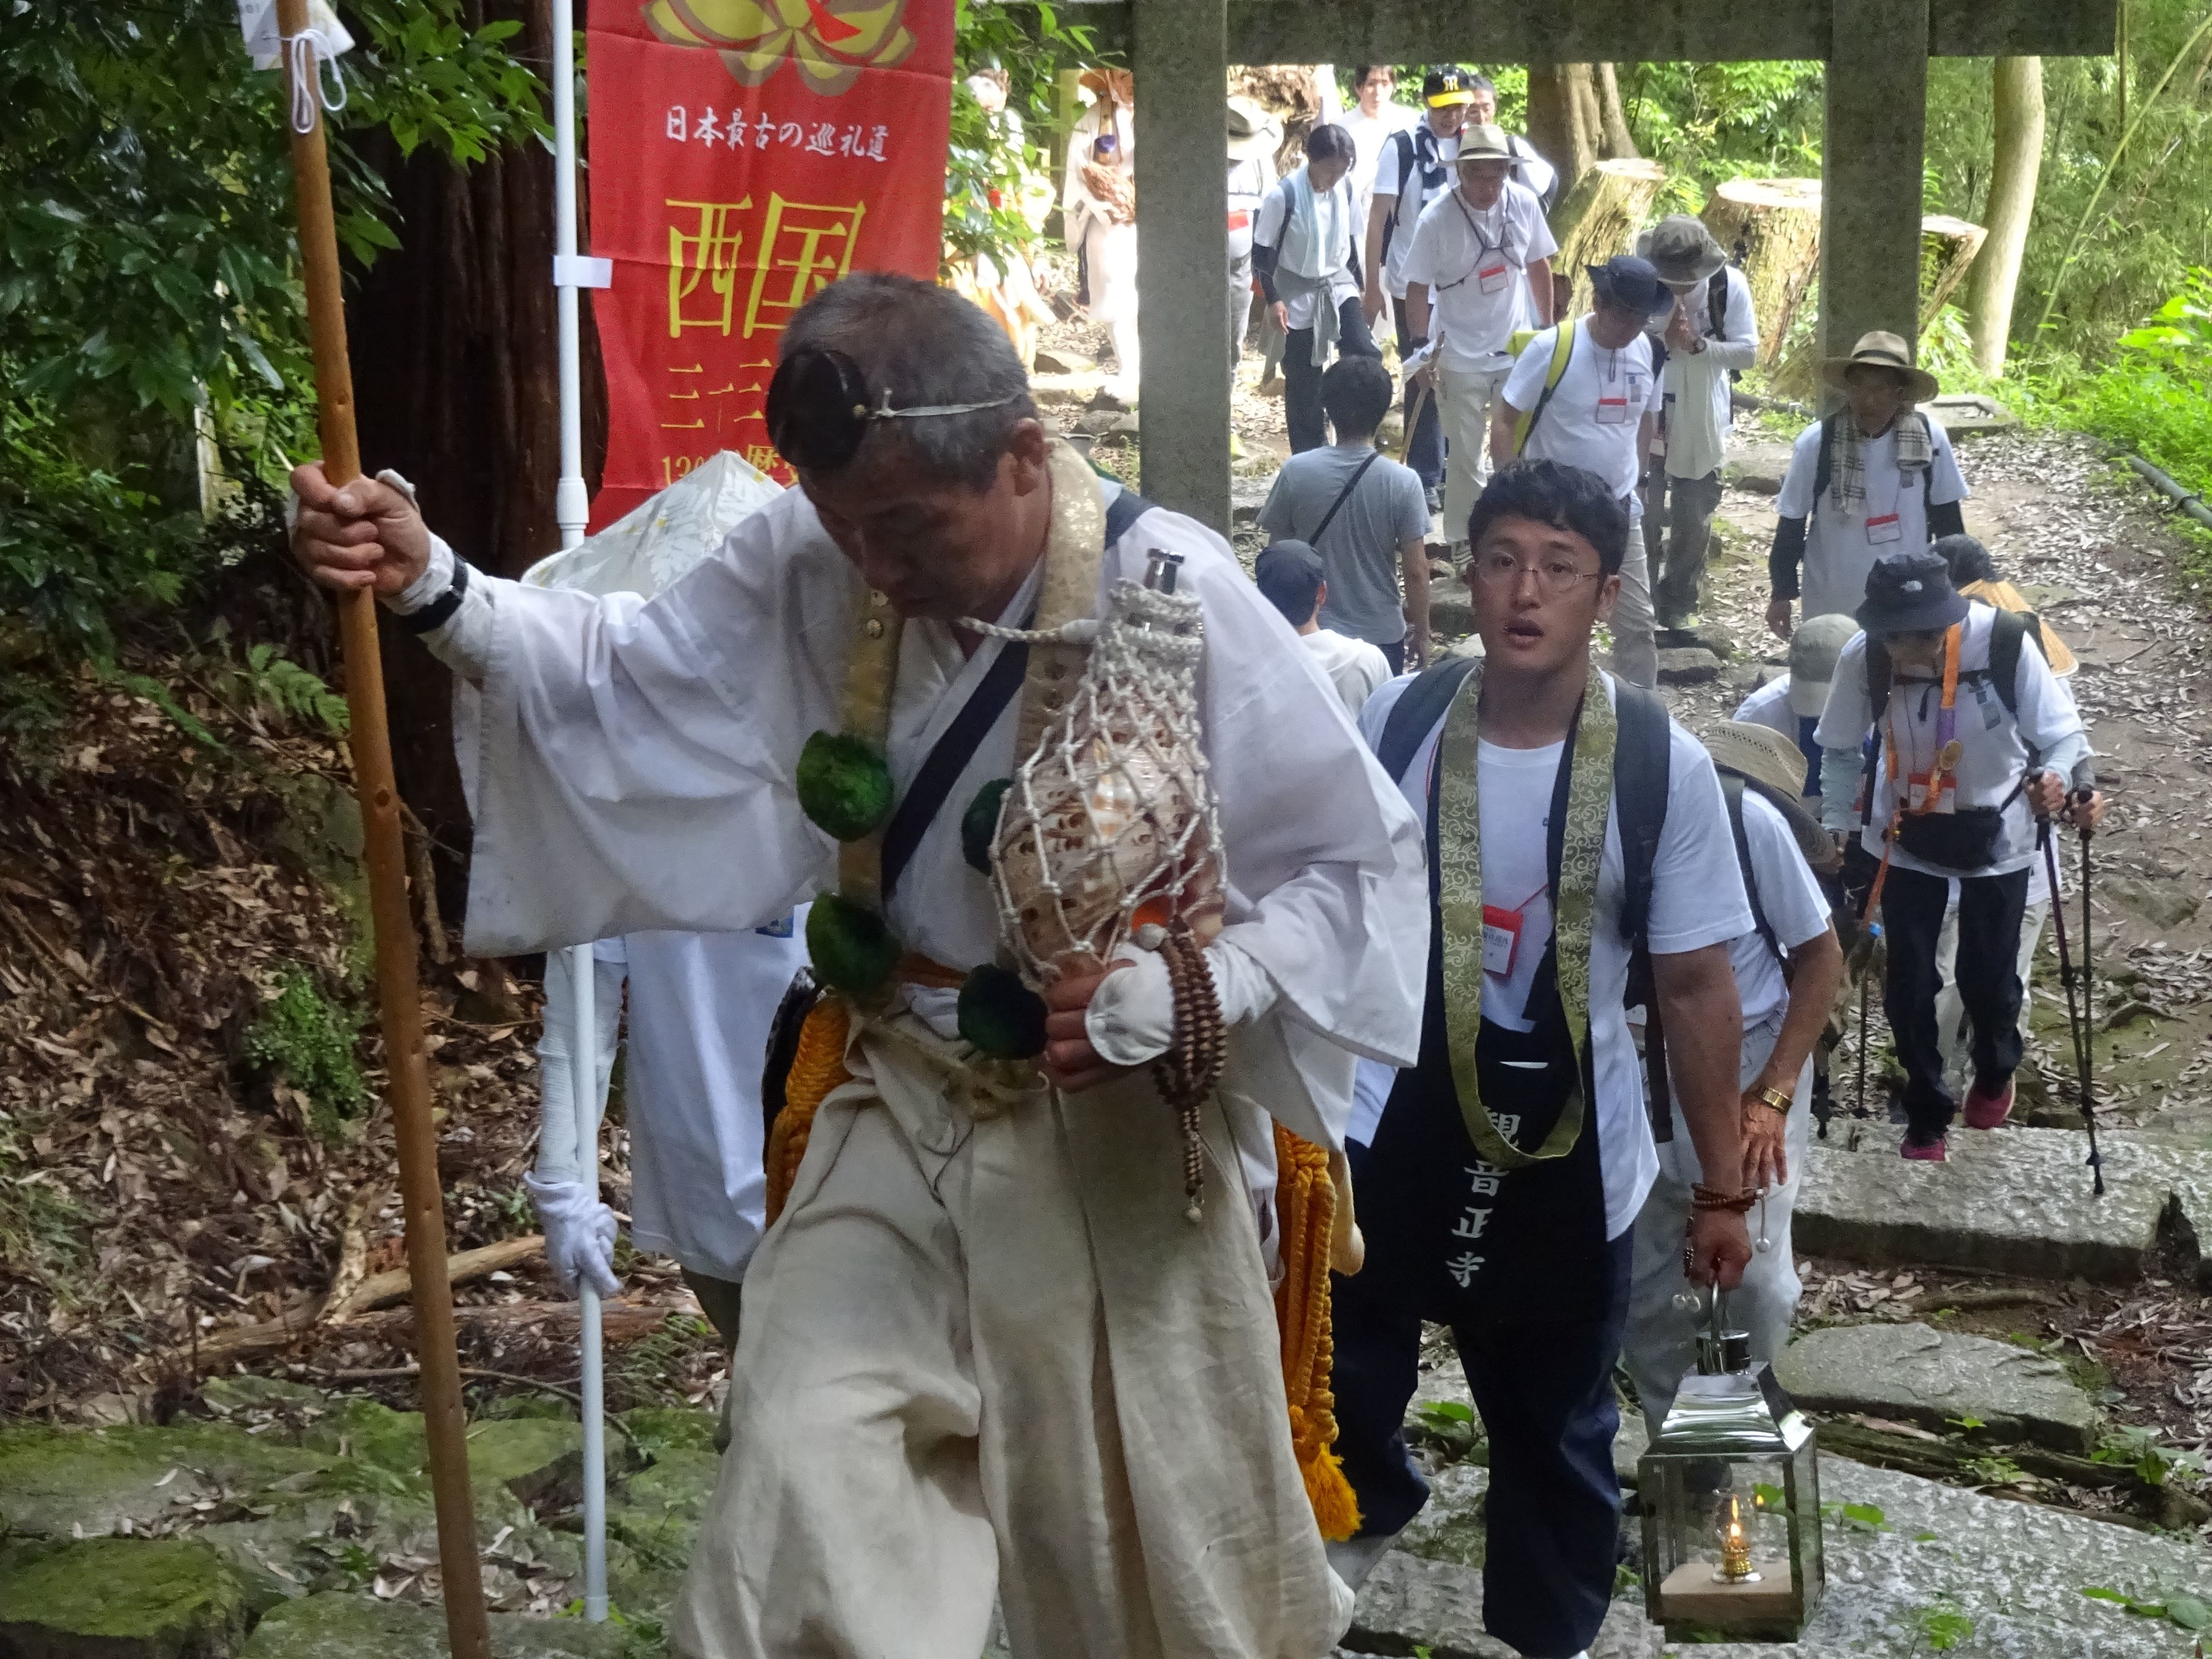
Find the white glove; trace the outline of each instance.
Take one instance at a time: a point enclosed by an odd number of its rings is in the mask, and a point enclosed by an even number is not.
[[[590,1194],[580,1182],[539,1180],[535,1175],[526,1175],[525,1182],[535,1202],[545,1240],[545,1255],[564,1291],[573,1297],[580,1295],[579,1283],[587,1284],[605,1298],[618,1295],[622,1287],[611,1267],[618,1224],[612,1210]]]
[[[1127,946],[1119,955],[1133,965],[1109,974],[1092,997],[1085,1015],[1085,1032],[1099,1057],[1112,1065],[1133,1067],[1165,1054],[1175,1036],[1173,997],[1165,962],[1158,952]],[[1266,1013],[1279,994],[1271,976],[1249,954],[1224,938],[1206,948],[1204,955],[1226,1025],[1234,1025]]]

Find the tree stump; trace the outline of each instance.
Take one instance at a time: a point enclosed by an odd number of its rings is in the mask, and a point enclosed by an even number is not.
[[[1709,229],[1747,278],[1759,330],[1759,363],[1771,368],[1776,364],[1797,311],[1818,272],[1821,218],[1820,181],[1803,179],[1739,179],[1717,187],[1702,216]]]
[[[1574,294],[1568,315],[1579,314],[1589,303],[1590,286],[1583,268],[1632,249],[1637,234],[1647,218],[1667,174],[1660,164],[1647,160],[1618,159],[1598,161],[1569,191],[1551,216],[1550,224],[1559,251],[1552,257],[1553,270],[1573,275]]]
[[[1233,66],[1227,76],[1227,93],[1251,98],[1282,121],[1283,137],[1273,161],[1277,178],[1285,177],[1303,164],[1304,137],[1319,122],[1327,106],[1321,79],[1322,65],[1269,65],[1266,66]]]
[[[1922,290],[1923,299],[1919,322],[1923,330],[1961,283],[1974,264],[1988,234],[1984,227],[1946,216],[1932,215],[1923,217]]]

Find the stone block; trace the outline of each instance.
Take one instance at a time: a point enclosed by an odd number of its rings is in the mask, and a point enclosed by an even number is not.
[[[570,1501],[580,1501],[581,1423],[568,1419],[514,1419],[483,1421],[471,1425],[468,1432],[468,1454],[472,1487],[481,1490],[489,1486],[501,1486],[526,1504],[555,1499],[568,1487]],[[610,1435],[607,1453],[611,1471],[619,1468],[627,1443]]]
[[[1083,353],[1066,347],[1042,347],[1036,354],[1032,365],[1036,374],[1072,375],[1097,374],[1098,370],[1097,362]]]
[[[2135,876],[2118,873],[2101,878],[2102,891],[2160,927],[2175,927],[2191,919],[2201,908],[2202,896],[2173,883],[2148,881]]]
[[[366,1596],[325,1593],[288,1602],[264,1618],[239,1654],[239,1659],[446,1659],[447,1650],[443,1610],[434,1606],[377,1601]],[[580,1620],[545,1620],[495,1613],[489,1619],[493,1651],[497,1659],[624,1659],[630,1633],[616,1624],[591,1625]]]
[[[1978,394],[1954,394],[1937,397],[1923,406],[1941,422],[1948,435],[1957,440],[1989,435],[2019,428],[2021,420],[1997,400]]]
[[[1448,636],[1472,634],[1474,627],[1471,592],[1456,577],[1441,580],[1432,580],[1430,588],[1430,613],[1431,630]]]
[[[1480,1571],[1443,1561],[1426,1560],[1395,1550],[1383,1556],[1363,1589],[1344,1647],[1352,1653],[1403,1655],[1425,1650],[1434,1659],[1516,1659],[1515,1650],[1485,1632],[1482,1621],[1482,1582]],[[1659,1632],[1643,1620],[1639,1607],[1627,1601],[1613,1601],[1589,1651],[1589,1659],[1656,1659],[1660,1649]]]
[[[1657,678],[1661,684],[1684,686],[1709,684],[1719,678],[1723,665],[1721,659],[1711,652],[1700,647],[1662,648],[1657,652]]]
[[[1707,622],[1692,628],[1680,629],[1662,627],[1656,629],[1656,644],[1661,650],[1679,649],[1703,649],[1726,663],[1734,657],[1735,648],[1734,638],[1721,623]]]
[[[1863,1413],[1911,1421],[1940,1431],[1950,1419],[1980,1419],[1992,1437],[2008,1442],[2025,1440],[2066,1451],[2086,1452],[2094,1447],[2100,1413],[2056,1359],[2011,1343],[1915,1324],[1880,1323],[1817,1329],[1793,1340],[1775,1363],[1775,1376],[1801,1406],[1814,1411]]]
[[[329,1468],[334,1460],[319,1451],[276,1443],[228,1424],[181,1420],[166,1428],[130,1425],[93,1430],[30,1425],[0,1431],[0,1530],[36,1535],[107,1534],[128,1522],[135,1528],[145,1527],[202,1499],[258,1490],[294,1477],[312,1476]]]
[[[237,1651],[257,1610],[244,1582],[213,1548],[194,1540],[111,1537],[27,1543],[0,1548],[0,1652],[11,1659],[228,1659]]]

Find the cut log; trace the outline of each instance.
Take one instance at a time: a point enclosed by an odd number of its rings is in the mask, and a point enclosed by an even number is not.
[[[1966,276],[1989,234],[1985,228],[1949,216],[1932,215],[1923,217],[1922,290],[1923,297],[1919,323],[1923,331]]]
[[[1747,276],[1759,328],[1760,364],[1774,367],[1796,313],[1818,272],[1821,216],[1820,181],[1804,179],[1739,179],[1717,187],[1701,216],[1711,232]]]
[[[1574,295],[1568,314],[1577,315],[1589,305],[1589,284],[1583,268],[1631,250],[1667,176],[1659,163],[1644,160],[1622,159],[1598,161],[1565,196],[1549,220],[1559,251],[1552,257],[1553,270],[1573,274]]]
[[[543,1235],[530,1235],[506,1240],[451,1255],[447,1262],[449,1282],[458,1285],[512,1267],[543,1254],[544,1244]],[[339,1304],[327,1316],[341,1321],[407,1298],[412,1286],[408,1272],[403,1268],[369,1275]]]

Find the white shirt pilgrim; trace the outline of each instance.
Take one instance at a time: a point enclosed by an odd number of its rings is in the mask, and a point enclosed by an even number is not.
[[[1782,811],[1748,787],[1741,795],[1745,835],[1757,884],[1761,913],[1784,951],[1797,949],[1820,936],[1830,926],[1831,908]],[[1730,941],[1730,958],[1746,1030],[1781,1016],[1787,1009],[1790,990],[1774,954],[1754,928]]]
[[[1896,427],[1863,444],[1865,514],[1846,520],[1837,512],[1832,487],[1815,503],[1813,494],[1820,437],[1819,422],[1799,434],[1777,501],[1777,513],[1783,518],[1811,517],[1801,573],[1802,617],[1833,613],[1854,614],[1865,598],[1865,581],[1875,562],[1882,557],[1928,550],[1927,506],[1962,501],[1969,494],[1941,421],[1923,408],[1930,431],[1933,470],[1925,491],[1916,471],[1911,489],[1905,488],[1896,461]]]
[[[1725,804],[1710,755],[1686,731],[1670,721],[1669,787],[1665,824],[1655,863],[1648,939],[1653,952],[1671,955],[1733,940],[1753,928],[1740,876]],[[1618,925],[1625,879],[1616,807],[1608,816],[1592,935],[1589,1017],[1596,1095],[1595,1121],[1599,1139],[1608,1239],[1632,1226],[1659,1168],[1644,1103],[1642,1070],[1622,1007],[1629,954]],[[1495,775],[1519,784],[1495,790],[1486,755],[1481,773],[1485,901],[1511,904],[1520,896],[1511,890],[1492,896],[1491,871],[1522,868],[1526,849],[1510,843],[1534,843],[1537,880],[1543,879],[1543,826],[1559,755],[1553,749],[1550,769],[1516,765]],[[1362,1060],[1349,1136],[1370,1144],[1393,1083],[1391,1068]],[[1442,719],[1412,757],[1402,787],[1409,804],[1424,813]],[[1374,744],[1410,678],[1400,678],[1377,692],[1361,717],[1360,730]],[[1547,910],[1540,933],[1523,925],[1514,969],[1532,974],[1550,935]],[[1515,1008],[1515,990],[1486,975],[1484,1008]],[[1513,864],[1492,865],[1493,846],[1506,841]]]
[[[1350,715],[1356,720],[1369,697],[1392,676],[1388,659],[1373,643],[1325,629],[1320,629],[1300,638],[1343,701]]]
[[[1639,422],[1650,400],[1654,384],[1650,338],[1640,333],[1621,349],[1601,347],[1590,339],[1587,315],[1572,325],[1579,331],[1570,361],[1551,399],[1530,434],[1525,456],[1582,467],[1603,477],[1618,498],[1633,501],[1640,471],[1636,446]],[[1533,410],[1541,398],[1558,335],[1556,327],[1537,333],[1516,359],[1504,391],[1504,400],[1518,410]]]
[[[1790,678],[1786,672],[1749,694],[1738,707],[1731,718],[1735,721],[1762,726],[1783,734],[1794,744],[1798,740],[1797,719],[1789,702]]]
[[[477,573],[453,620],[423,637],[457,674],[483,687],[457,698],[457,741],[477,811],[466,938],[472,952],[500,956],[649,930],[744,930],[779,917],[835,883],[836,843],[805,819],[795,798],[794,766],[810,733],[836,727],[861,580],[795,489],[738,525],[717,552],[653,600],[531,589]],[[1152,548],[1183,553],[1182,587],[1202,599],[1206,653],[1199,683],[1203,739],[1221,810],[1229,882],[1225,943],[1253,961],[1279,994],[1273,1010],[1231,1033],[1244,1094],[1227,1101],[1241,1148],[1272,1164],[1270,1113],[1302,1137],[1332,1147],[1340,1143],[1356,1054],[1409,1065],[1417,1054],[1427,923],[1419,823],[1360,744],[1339,696],[1304,653],[1284,650],[1284,626],[1217,535],[1182,516],[1156,509],[1105,555],[1100,581],[1140,580]],[[962,856],[958,806],[1013,768],[1017,698],[980,745],[921,842],[886,910],[906,948],[955,966],[993,959],[999,930],[988,883]],[[964,659],[948,625],[916,620],[903,633],[888,749],[895,785],[905,788],[1003,647],[994,640]],[[431,567],[401,602],[417,606],[451,582],[452,550],[435,541]],[[950,1036],[953,996],[908,996],[916,1012]],[[1041,564],[999,620],[1016,623],[1033,602]]]
[[[1406,264],[1421,212],[1453,186],[1460,137],[1455,136],[1435,139],[1436,154],[1443,170],[1443,182],[1434,193],[1422,191],[1418,153],[1410,157],[1402,170],[1400,164],[1401,147],[1391,140],[1384,143],[1370,197],[1398,198],[1411,192],[1421,195],[1419,205],[1410,207],[1401,204],[1384,264],[1386,289],[1393,298],[1403,300],[1407,290]]]
[[[1521,318],[1520,295],[1526,290],[1525,268],[1530,261],[1548,258],[1559,250],[1534,194],[1508,179],[1497,204],[1478,212],[1456,189],[1440,196],[1425,208],[1414,228],[1402,271],[1406,282],[1425,283],[1439,319],[1430,332],[1442,340],[1442,362],[1451,370],[1472,374],[1506,367],[1510,337]]]
[[[1759,340],[1751,292],[1741,270],[1724,266],[1727,294],[1722,335],[1711,334],[1708,285],[1700,283],[1686,297],[1684,307],[1694,337],[1708,342],[1702,353],[1670,349],[1660,377],[1659,394],[1673,400],[1667,410],[1666,466],[1670,477],[1700,479],[1722,465],[1731,416],[1729,370],[1747,370],[1756,364]]]
[[[1407,106],[1385,101],[1376,117],[1370,118],[1356,105],[1339,122],[1351,133],[1355,147],[1355,158],[1349,175],[1355,201],[1363,249],[1378,167],[1393,133],[1411,130],[1423,119],[1419,112]]]
[[[2036,859],[2035,820],[2019,785],[2028,763],[2030,744],[2041,757],[2039,765],[2066,775],[2091,750],[2081,715],[2066,682],[2053,677],[2040,652],[2024,642],[2016,678],[2017,722],[2008,716],[1994,687],[1985,680],[1960,683],[1956,701],[1956,735],[1961,746],[1954,806],[2003,806],[2003,824],[1996,860],[1984,870],[1960,872],[1917,860],[1899,843],[1890,852],[1895,866],[1942,876],[2005,874],[2027,867]],[[1928,771],[1936,753],[1941,681],[1895,679],[1882,723],[1886,754],[1877,765],[1872,815],[1861,832],[1862,846],[1876,859],[1883,854],[1881,836],[1894,810],[1896,790],[1889,779],[1887,750],[1892,729],[1901,744],[1899,786],[1913,773]],[[1866,676],[1866,636],[1862,632],[1844,646],[1816,736],[1823,749],[1857,749],[1872,720]],[[1971,601],[1961,638],[1961,673],[1987,669],[1996,611],[1980,601]]]
[[[1364,237],[1356,238],[1353,199],[1349,179],[1340,179],[1328,192],[1312,193],[1308,171],[1304,167],[1270,189],[1258,206],[1254,240],[1261,246],[1274,248],[1294,273],[1316,282],[1326,278],[1332,305],[1358,296],[1358,284],[1351,273],[1350,261],[1356,246],[1364,245]],[[1317,297],[1310,289],[1279,289],[1291,330],[1314,326]],[[1293,199],[1310,195],[1310,217],[1302,233],[1285,224],[1291,217]],[[1300,270],[1292,240],[1311,243],[1304,264],[1318,264],[1319,270]]]

